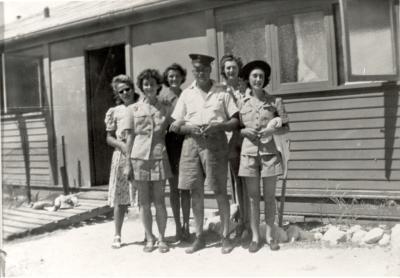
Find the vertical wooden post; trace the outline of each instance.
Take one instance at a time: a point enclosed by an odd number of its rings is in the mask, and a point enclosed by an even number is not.
[[[130,26],[126,26],[124,30],[125,30],[125,61],[126,75],[130,76],[133,80],[133,66],[132,47],[132,40],[131,31],[132,31]]]
[[[17,114],[17,118],[18,126],[20,133],[21,141],[21,145],[24,161],[25,170],[26,182],[26,194],[28,202],[29,204],[31,201],[31,194],[30,173],[30,167],[29,146],[29,141],[27,132],[27,128],[24,120],[21,114]]]
[[[7,113],[8,111],[7,106],[7,102],[6,85],[6,57],[4,52],[2,52],[1,55],[2,79],[3,80],[2,85],[3,102],[4,109],[4,113]]]
[[[63,164],[60,168],[61,177],[63,186],[64,194],[67,195],[69,194],[69,186],[68,175],[66,166],[66,162],[65,145],[64,136],[62,136],[62,148]]]
[[[214,57],[215,59],[214,66],[215,66],[211,74],[211,77],[215,80],[219,81],[219,75],[220,77],[219,68],[219,58],[218,53],[217,36],[215,18],[214,10],[210,9],[205,11],[207,28],[206,30],[206,34],[208,49],[208,53],[209,55]]]
[[[80,160],[78,160],[77,164],[77,168],[78,184],[79,189],[82,185],[82,177],[81,168],[81,164]]]

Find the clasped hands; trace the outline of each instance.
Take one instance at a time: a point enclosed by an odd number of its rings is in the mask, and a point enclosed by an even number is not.
[[[169,130],[178,133],[184,133],[182,134],[201,136],[207,137],[207,136],[222,130],[222,125],[221,123],[213,122],[207,125],[200,126],[198,125],[186,124],[186,125],[181,122],[177,121],[173,123],[172,123]]]

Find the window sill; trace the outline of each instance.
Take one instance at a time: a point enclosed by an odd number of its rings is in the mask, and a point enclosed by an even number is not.
[[[357,89],[373,88],[377,88],[385,86],[400,86],[400,80],[396,81],[389,81],[391,82],[383,81],[360,82],[349,82],[345,84],[336,86],[329,86],[309,88],[295,88],[290,89],[283,90],[285,89],[272,90],[272,94],[277,95],[285,95],[303,93],[322,92],[341,91]]]

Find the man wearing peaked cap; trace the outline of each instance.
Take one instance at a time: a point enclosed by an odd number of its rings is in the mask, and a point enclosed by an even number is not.
[[[192,64],[197,63],[199,63],[205,65],[211,65],[211,62],[215,60],[214,57],[208,56],[209,55],[197,54],[189,54],[190,59],[192,60]]]
[[[222,247],[221,252],[225,254],[230,252],[234,246],[229,237],[229,229],[230,207],[227,192],[228,146],[225,131],[231,131],[239,127],[238,114],[238,109],[231,95],[226,91],[226,87],[218,84],[210,79],[211,69],[211,62],[215,59],[211,56],[200,54],[190,54],[189,56],[192,61],[192,71],[195,81],[181,93],[171,117],[176,121],[171,126],[171,130],[185,135],[180,161],[179,180],[178,188],[184,190],[191,190],[193,215],[195,220],[196,240],[186,251],[186,253],[193,253],[205,247],[205,243],[203,235],[204,207],[204,189],[213,190],[218,204],[222,227]]]

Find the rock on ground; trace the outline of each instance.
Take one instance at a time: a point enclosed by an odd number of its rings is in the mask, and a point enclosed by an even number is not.
[[[384,233],[383,229],[376,227],[367,232],[363,239],[363,242],[367,244],[373,244],[378,242],[382,237]]]
[[[390,235],[388,234],[384,234],[380,240],[379,240],[378,244],[381,246],[385,246],[389,244],[390,242]]]
[[[327,242],[328,242],[332,245],[336,245],[339,242],[344,242],[346,239],[346,233],[340,230],[336,227],[335,226],[331,226],[326,232],[322,238],[321,240]]]
[[[359,230],[355,232],[354,233],[352,237],[351,240],[352,243],[360,244],[365,236],[367,232],[363,230]]]

